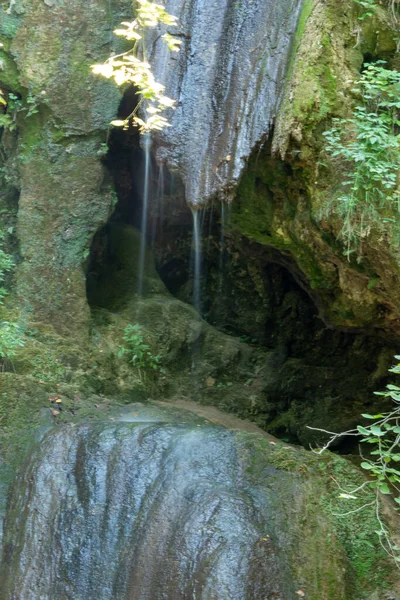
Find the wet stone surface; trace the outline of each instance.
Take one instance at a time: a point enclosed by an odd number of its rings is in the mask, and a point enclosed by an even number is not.
[[[168,117],[172,125],[156,139],[157,156],[172,169],[180,171],[186,188],[186,198],[190,204],[201,204],[217,192],[228,197],[241,175],[246,161],[255,145],[266,137],[276,115],[281,99],[289,56],[302,0],[251,0],[235,2],[224,0],[205,2],[201,0],[168,0],[165,4],[167,10],[178,18],[179,28],[172,31],[183,42],[179,55],[169,52],[158,33],[154,36],[157,41],[151,51],[151,62],[156,78],[166,86],[166,93],[177,101],[176,108]]]
[[[250,481],[236,441],[236,433],[208,423],[188,413],[133,405],[104,423],[59,426],[48,432],[29,458],[13,488],[4,528],[1,600],[92,600],[222,599],[287,600],[297,597],[291,575],[279,550],[285,545],[274,528],[274,517],[271,513],[270,503],[273,486],[257,485]],[[270,467],[271,482],[276,478],[277,470]],[[282,472],[280,477],[290,479],[289,475]]]

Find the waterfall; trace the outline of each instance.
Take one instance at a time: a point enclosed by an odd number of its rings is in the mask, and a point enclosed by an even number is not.
[[[201,265],[202,261],[201,240],[201,211],[192,210],[193,220],[193,231],[192,252],[193,274],[193,305],[201,315]]]
[[[143,289],[143,284],[146,253],[146,238],[148,218],[149,202],[150,175],[151,163],[151,157],[150,153],[151,143],[151,137],[149,133],[146,133],[144,137],[145,166],[144,173],[143,198],[142,208],[141,229],[142,234],[141,238],[139,258],[138,277],[138,295],[142,297]]]

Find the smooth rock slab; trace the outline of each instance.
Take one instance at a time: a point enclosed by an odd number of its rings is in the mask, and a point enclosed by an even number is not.
[[[290,577],[278,556],[280,547],[269,541],[270,523],[268,494],[261,490],[256,493],[248,487],[242,462],[237,452],[234,433],[219,427],[185,424],[119,423],[100,425],[65,426],[49,433],[31,457],[14,490],[9,515],[5,525],[5,587],[0,598],[10,600],[124,600],[252,598],[256,600],[295,598]]]

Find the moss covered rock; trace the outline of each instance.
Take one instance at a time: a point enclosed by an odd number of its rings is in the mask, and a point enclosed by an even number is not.
[[[292,270],[308,290],[320,310],[320,314],[328,325],[348,330],[378,331],[391,338],[400,334],[400,294],[396,284],[399,274],[399,252],[396,243],[391,243],[379,223],[371,225],[371,232],[362,242],[362,250],[348,257],[339,236],[342,224],[337,216],[324,217],[324,211],[338,192],[344,175],[324,152],[325,143],[322,133],[331,126],[331,117],[347,117],[355,100],[351,92],[364,60],[383,58],[395,64],[396,36],[389,10],[381,5],[373,18],[361,21],[354,0],[318,2],[311,0],[304,3],[285,94],[277,121],[271,149],[266,148],[255,156],[241,182],[233,207],[233,225],[240,233],[264,246],[272,247],[293,260]]]
[[[16,114],[18,145],[9,151],[8,163],[14,154],[18,155],[20,196],[16,232],[18,237],[21,261],[16,278],[17,283],[15,293],[26,312],[32,313],[34,319],[52,323],[58,331],[76,338],[88,336],[90,315],[86,300],[84,267],[93,235],[110,214],[114,204],[114,195],[101,161],[105,151],[106,134],[109,122],[116,113],[120,98],[119,92],[113,84],[94,76],[90,69],[91,64],[102,60],[114,51],[112,29],[119,21],[132,13],[130,1],[111,2],[47,2],[27,0],[17,6],[13,2],[8,13],[3,12],[1,35],[5,39],[0,83],[5,91],[17,95]]]

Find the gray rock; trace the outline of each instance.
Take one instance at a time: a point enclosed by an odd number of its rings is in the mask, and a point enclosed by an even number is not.
[[[179,29],[170,28],[170,33],[176,33],[183,42],[180,53],[170,53],[158,35],[150,56],[156,79],[166,85],[166,94],[177,100],[176,110],[171,110],[168,116],[171,126],[155,138],[156,146],[167,147],[161,151],[170,168],[179,170],[184,180],[188,202],[194,205],[203,203],[216,194],[229,198],[241,174],[252,149],[267,136],[280,103],[291,45],[301,6],[301,0],[237,0],[217,0],[204,2],[200,0],[168,0],[165,8],[179,19]]]

